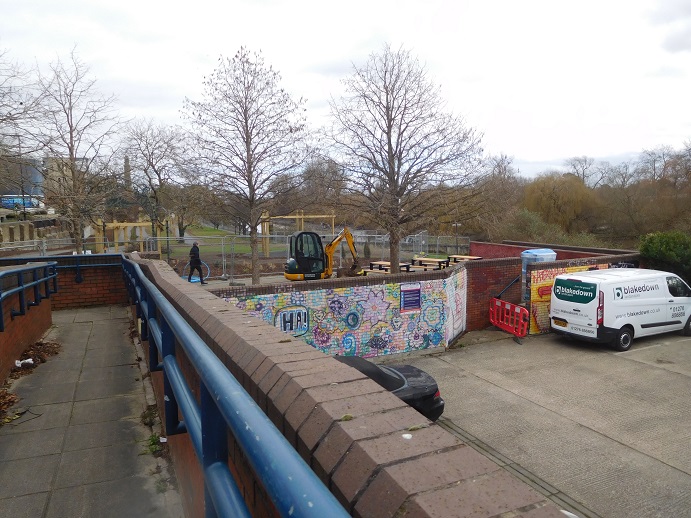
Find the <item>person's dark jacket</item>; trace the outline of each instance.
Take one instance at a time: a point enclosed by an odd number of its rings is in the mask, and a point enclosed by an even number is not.
[[[200,251],[197,245],[193,245],[189,253],[190,267],[201,266]]]

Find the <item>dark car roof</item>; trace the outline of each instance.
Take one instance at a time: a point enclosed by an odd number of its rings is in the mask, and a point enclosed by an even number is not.
[[[405,380],[380,368],[380,367],[364,358],[356,356],[342,356],[336,355],[335,359],[356,369],[367,376],[387,390],[392,391],[397,389],[405,384]]]

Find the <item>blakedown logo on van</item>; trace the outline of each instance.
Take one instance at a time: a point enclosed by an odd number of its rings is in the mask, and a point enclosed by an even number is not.
[[[595,299],[597,292],[597,287],[595,284],[582,282],[568,279],[562,279],[556,278],[554,286],[554,295],[559,299],[582,304],[586,304]]]
[[[640,297],[642,293],[660,291],[660,286],[656,283],[654,284],[648,284],[634,285],[619,287],[614,287],[614,299],[617,300],[636,298]]]

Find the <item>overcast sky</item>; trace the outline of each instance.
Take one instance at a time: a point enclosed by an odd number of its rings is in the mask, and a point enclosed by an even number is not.
[[[168,123],[177,123],[184,98],[200,99],[203,76],[212,73],[220,56],[232,57],[241,46],[262,53],[266,61],[282,74],[284,87],[295,97],[306,97],[309,117],[316,126],[324,122],[330,96],[339,96],[342,79],[386,43],[409,50],[426,65],[431,79],[441,85],[449,110],[464,116],[468,124],[484,134],[483,142],[486,153],[511,155],[522,174],[533,175],[552,166],[561,166],[566,158],[583,155],[618,162],[643,150],[666,145],[678,149],[691,138],[691,0],[353,0],[345,1],[303,0],[200,0],[196,1],[122,0],[117,2],[97,0],[0,0],[0,46],[16,61],[43,66],[58,57],[67,58],[74,45],[81,60],[88,64],[101,92],[117,95],[122,115],[148,117]]]

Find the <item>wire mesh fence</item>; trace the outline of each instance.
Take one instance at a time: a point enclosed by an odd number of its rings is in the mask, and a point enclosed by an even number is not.
[[[199,243],[201,259],[207,267],[209,278],[232,279],[251,275],[253,262],[252,258],[250,236],[229,234],[217,236],[197,236],[189,235],[182,238],[170,236],[122,241],[96,241],[92,238],[85,240],[80,252],[86,254],[130,252],[136,251],[148,254],[160,254],[160,259],[164,260],[183,277],[187,275],[189,268],[189,252],[194,240]],[[469,238],[462,236],[433,236],[425,231],[414,235],[404,237],[399,244],[399,257],[404,261],[418,255],[442,256],[469,253]],[[262,275],[280,274],[288,257],[290,236],[284,235],[260,235],[257,242],[259,270]],[[68,238],[12,242],[0,244],[0,251],[5,255],[51,255],[76,253],[74,240]],[[367,260],[388,260],[390,253],[389,234],[361,231],[354,231],[353,236],[359,259]],[[351,265],[352,259],[346,243],[342,242],[334,258],[335,267],[342,268]],[[325,245],[333,239],[333,234],[320,234]]]

